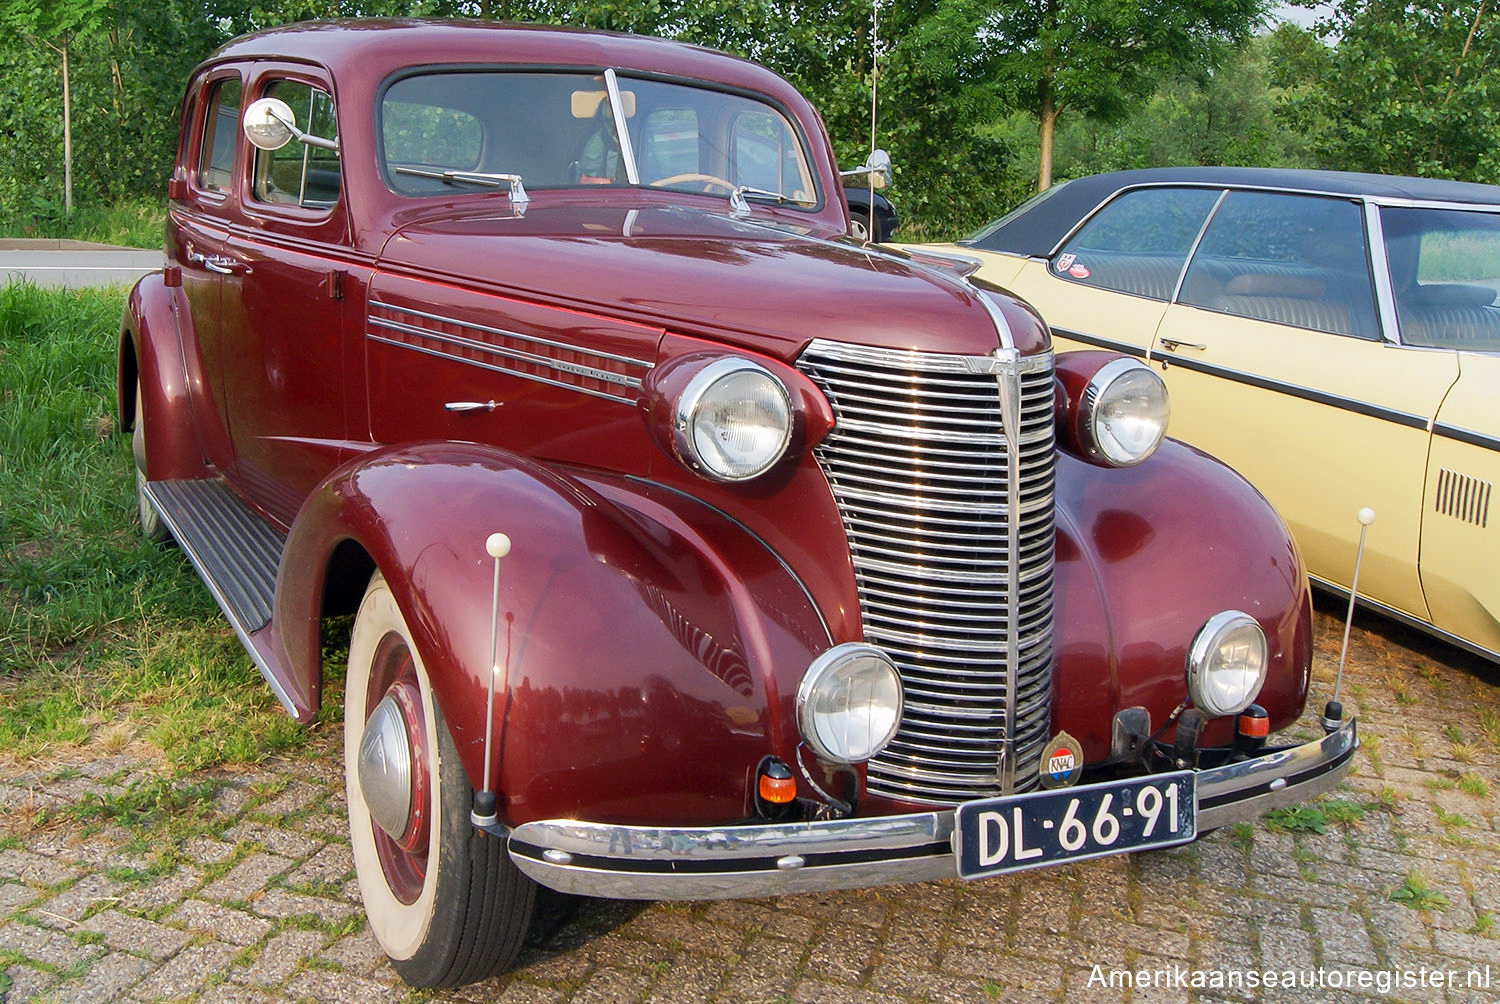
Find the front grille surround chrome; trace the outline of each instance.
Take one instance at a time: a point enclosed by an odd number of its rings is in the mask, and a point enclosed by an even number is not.
[[[866,641],[884,649],[899,666],[906,694],[906,711],[894,741],[868,765],[868,792],[909,802],[948,804],[1035,788],[1037,762],[1050,728],[1055,457],[1053,360],[1050,353],[1024,356],[1003,347],[992,355],[972,356],[883,349],[816,340],[799,356],[798,367],[822,389],[836,415],[835,428],[814,451],[838,505],[850,546]]]

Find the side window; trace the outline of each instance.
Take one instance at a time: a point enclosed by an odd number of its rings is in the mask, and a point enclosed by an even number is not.
[[[1483,351],[1500,351],[1500,245],[1500,214],[1455,209],[1388,207],[1381,209],[1381,221],[1402,338],[1404,344]]]
[[[1190,266],[1183,289],[1182,302],[1230,314],[1331,333],[1378,340],[1379,336],[1360,207],[1348,200],[1258,192],[1233,192],[1226,198],[1209,227]]]
[[[328,209],[336,203],[340,188],[338,152],[292,140],[276,151],[256,150],[253,175],[253,192],[256,199],[268,203]],[[332,100],[327,93],[300,81],[281,80],[273,83],[265,90],[265,96],[281,99],[292,109],[298,128],[307,134],[332,140],[337,138],[337,127]]]
[[[223,191],[230,188],[236,146],[239,133],[242,86],[239,78],[229,78],[215,84],[204,126],[204,132],[197,172],[197,185],[208,191]]]
[[[1079,283],[1165,301],[1171,298],[1191,246],[1220,193],[1210,189],[1142,189],[1123,194],[1096,214],[1063,248],[1050,267],[1056,275]]]

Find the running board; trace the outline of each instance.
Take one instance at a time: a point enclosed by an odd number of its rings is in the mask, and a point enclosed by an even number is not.
[[[268,626],[272,618],[276,576],[286,537],[262,519],[220,479],[147,482],[145,492],[172,535],[192,563],[259,670],[287,711],[300,720],[309,720],[313,710],[294,700],[283,674],[278,672]]]

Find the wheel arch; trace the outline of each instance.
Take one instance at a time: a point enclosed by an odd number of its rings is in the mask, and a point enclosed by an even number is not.
[[[494,563],[483,549],[489,532],[507,532],[514,548],[502,565],[502,632],[496,662],[508,662],[509,688],[497,677],[493,730],[503,817],[515,822],[580,812],[626,821],[664,812],[684,820],[737,818],[747,812],[751,770],[767,752],[792,757],[798,738],[792,723],[796,684],[811,659],[830,644],[826,629],[802,586],[757,539],[704,506],[665,489],[603,475],[563,474],[523,457],[475,444],[429,443],[377,451],[341,468],[313,493],[293,524],[277,583],[274,643],[312,709],[321,701],[323,631],[327,616],[353,610],[375,568],[389,581],[475,789],[482,775]]]
[[[145,443],[144,471],[151,480],[202,478],[208,473],[197,441],[189,394],[190,383],[177,322],[187,305],[179,300],[181,290],[166,286],[161,273],[153,273],[140,279],[132,289],[122,315],[117,352],[116,412],[120,431],[131,430],[142,416],[136,415],[136,391],[139,387],[142,409],[151,419],[151,432]]]

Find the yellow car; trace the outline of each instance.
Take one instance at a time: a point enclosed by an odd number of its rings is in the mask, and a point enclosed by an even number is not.
[[[954,265],[1028,299],[1050,323],[1059,350],[1094,347],[1131,353],[1159,367],[1172,395],[1172,434],[1238,468],[1269,498],[1295,533],[1316,582],[1347,595],[1354,567],[1358,509],[1375,509],[1358,584],[1360,602],[1489,658],[1500,660],[1500,516],[1489,526],[1492,489],[1500,471],[1500,186],[1333,172],[1228,168],[1133,170],[1086,177],[1053,188],[959,243],[913,250],[963,258]]]

